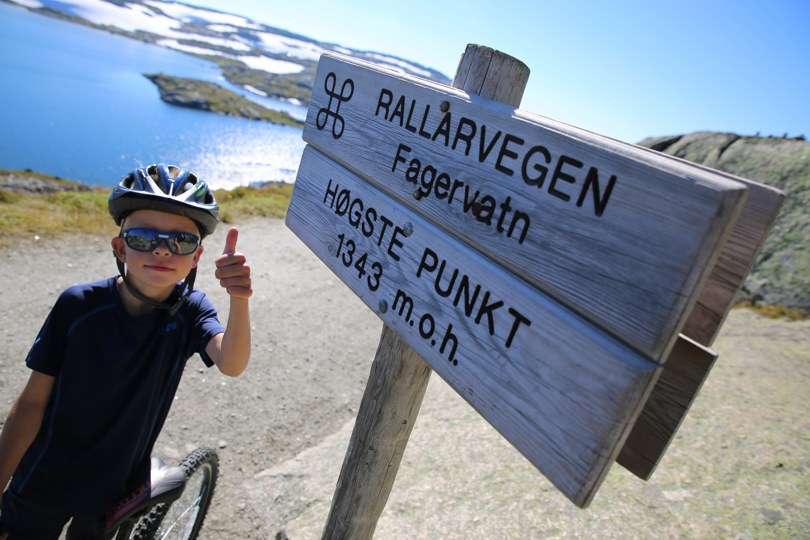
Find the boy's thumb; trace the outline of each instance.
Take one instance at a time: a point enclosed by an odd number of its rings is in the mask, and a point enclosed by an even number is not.
[[[230,254],[235,253],[236,249],[237,242],[238,236],[238,229],[234,227],[229,230],[226,237],[225,247],[222,254]]]

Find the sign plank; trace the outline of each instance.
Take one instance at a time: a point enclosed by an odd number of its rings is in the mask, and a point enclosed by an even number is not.
[[[587,505],[616,457],[661,368],[614,337],[463,244],[425,218],[408,209],[310,146],[304,150],[286,220],[288,226],[367,304],[571,500],[581,506]]]
[[[706,348],[712,344],[734,302],[734,298],[744,281],[777,216],[784,199],[784,193],[774,188],[745,179],[734,177],[748,186],[748,196],[716,263],[704,285],[682,330],[682,334],[671,351],[655,386],[620,454],[618,462],[639,477],[649,479],[660,461],[714,364],[716,353]]]
[[[681,335],[674,347],[641,413],[638,417],[617,459],[620,464],[644,480],[648,480],[666,451],[708,375],[717,357],[716,353]]]
[[[721,251],[717,261],[702,289],[695,305],[681,332],[704,346],[710,346],[718,334],[723,322],[733,305],[735,297],[755,262],[756,256],[766,239],[777,217],[785,196],[783,192],[775,188],[746,179],[733,177],[747,186],[748,194],[741,211],[733,226],[730,234]]]
[[[663,155],[621,143],[447,87],[328,52],[321,57],[304,132],[305,140],[475,249],[661,364],[686,318],[746,195],[744,186],[732,179]]]

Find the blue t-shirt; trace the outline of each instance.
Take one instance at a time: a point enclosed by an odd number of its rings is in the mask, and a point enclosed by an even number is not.
[[[195,353],[199,353],[208,367],[212,365],[204,350],[210,339],[225,330],[217,319],[217,312],[203,292],[194,290],[174,317],[165,310],[156,310],[142,317],[130,316],[122,303],[115,277],[106,280],[69,288],[60,296],[44,324],[26,360],[30,369],[56,377],[53,395],[39,432],[13,475],[10,488],[21,497],[78,514],[101,515],[125,495],[148,479],[150,454],[170,408],[186,362]]]

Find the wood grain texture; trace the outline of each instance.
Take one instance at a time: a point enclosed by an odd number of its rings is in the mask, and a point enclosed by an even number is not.
[[[333,539],[355,539],[372,538],[378,519],[386,504],[403,454],[418,414],[431,372],[430,368],[406,342],[387,326],[384,326],[369,378],[369,384],[364,394],[333,498],[333,502],[322,537]]]
[[[746,196],[746,186],[728,177],[648,150],[615,141],[458,90],[337,55],[325,54],[321,59],[304,132],[306,141],[485,255],[662,364],[690,311]],[[469,74],[486,70],[481,65],[469,66]]]
[[[643,479],[649,479],[669,446],[702,385],[714,364],[715,354],[707,347],[712,344],[733,304],[735,296],[748,274],[763,243],[776,218],[784,198],[782,191],[752,181],[734,177],[748,187],[748,197],[692,310],[683,328],[682,334],[669,354],[657,383],[619,457],[619,463]]]
[[[372,309],[480,413],[577,505],[586,506],[614,461],[661,368],[615,338],[463,244],[421,216],[408,209],[310,146],[305,149],[287,216],[287,225]],[[363,256],[366,270],[378,263],[379,280],[359,272],[356,263]],[[374,216],[375,231],[368,237],[363,232],[368,216]],[[399,235],[400,245],[390,241],[396,228],[412,233]],[[388,222],[387,234],[380,242],[379,225]],[[348,259],[346,248],[350,238],[353,255]]]
[[[717,357],[714,352],[685,337],[681,336],[677,342],[647,402],[638,418],[617,459],[618,463],[643,479],[648,480],[666,451],[680,425],[704,382]]]
[[[784,193],[777,189],[750,180],[733,177],[746,185],[748,193],[746,200],[721,251],[718,259],[700,293],[695,305],[682,330],[683,334],[705,346],[711,346],[732,306],[736,295],[744,282],[754,264],[758,253],[765,241],[777,217],[785,197]]]
[[[475,95],[513,107],[519,106],[531,71],[524,63],[517,59],[484,46],[469,44],[458,66],[452,86],[471,94]]]
[[[399,337],[388,325],[384,325],[383,333],[352,437],[339,478],[328,520],[322,538],[371,538],[392,486],[432,370],[406,342]],[[491,90],[490,98],[509,103],[520,100],[527,79],[516,82],[510,77],[515,67],[486,69],[486,73],[476,76],[469,72],[475,70],[474,66],[489,65],[508,56],[501,53],[475,46],[468,46],[461,60],[469,67],[466,71],[459,67],[458,75],[463,73],[469,83],[510,79],[507,93]],[[402,424],[398,423],[400,410],[403,406],[407,411]],[[366,452],[373,452],[375,438],[378,450],[370,456]],[[388,252],[396,245],[393,236]],[[379,246],[385,236],[381,232]],[[335,110],[335,125],[339,119]],[[366,281],[371,288],[373,281]]]

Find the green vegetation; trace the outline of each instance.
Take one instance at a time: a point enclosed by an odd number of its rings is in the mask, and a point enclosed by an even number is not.
[[[196,55],[202,58],[218,64],[224,77],[233,84],[239,86],[250,86],[265,93],[270,97],[281,100],[295,99],[304,105],[308,105],[312,95],[312,85],[317,67],[317,62],[299,60],[295,62],[304,65],[304,70],[298,73],[288,74],[275,74],[250,68],[240,61],[217,55]]]
[[[219,113],[229,116],[272,122],[278,124],[300,127],[304,126],[302,122],[295,119],[286,112],[271,110],[249,100],[243,96],[210,82],[161,74],[145,74],[145,76],[158,86],[161,99],[169,104]]]
[[[80,232],[85,233],[94,233],[109,231],[110,236],[115,234],[115,226],[107,211],[107,201],[109,190],[94,189],[87,191],[63,191],[47,194],[20,193],[0,190],[0,228],[4,232],[0,239],[0,246],[8,247],[22,240],[38,236]]]
[[[285,217],[294,184],[276,182],[259,187],[247,186],[238,187],[232,190],[219,190],[214,193],[220,206],[220,219],[226,223],[232,223],[250,217]]]
[[[762,316],[772,319],[785,319],[793,321],[805,320],[810,319],[810,313],[806,313],[781,306],[767,305],[756,305],[749,302],[743,302],[736,305],[735,307],[742,308],[746,308],[757,313]]]
[[[9,171],[0,169],[0,179],[13,175],[22,175],[51,181],[60,186],[61,190],[46,194],[30,193],[0,189],[0,230],[4,231],[0,239],[0,247],[8,247],[37,236],[50,236],[73,233],[100,234],[111,237],[117,233],[117,229],[107,210],[107,202],[110,192],[110,188],[92,188],[81,192],[69,189],[76,184],[37,173],[21,171]],[[214,193],[220,205],[220,214],[223,223],[234,223],[250,217],[285,217],[292,189],[292,184],[270,183],[260,187],[239,187],[231,191],[221,190]]]

